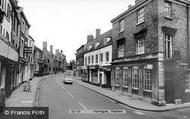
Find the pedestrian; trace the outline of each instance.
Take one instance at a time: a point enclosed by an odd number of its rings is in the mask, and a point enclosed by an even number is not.
[[[3,110],[5,107],[5,101],[6,95],[5,91],[3,87],[1,87],[0,90],[0,113],[4,111]]]

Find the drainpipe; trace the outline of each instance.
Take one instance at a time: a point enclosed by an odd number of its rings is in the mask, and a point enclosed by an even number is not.
[[[190,43],[189,34],[190,33],[189,30],[189,4],[187,4],[187,58],[188,68],[190,68],[190,60],[189,62],[190,58],[190,53],[189,55],[190,51],[189,53],[190,48],[189,43]]]

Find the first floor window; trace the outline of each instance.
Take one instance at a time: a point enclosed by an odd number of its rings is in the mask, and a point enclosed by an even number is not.
[[[172,58],[172,39],[173,39],[171,35],[166,34],[164,37],[164,54],[165,58]]]
[[[149,69],[144,69],[144,90],[151,91],[152,91],[152,85],[151,74],[151,70]]]
[[[137,54],[144,54],[145,52],[145,48],[144,37],[137,39],[137,45],[136,43],[137,47]]]
[[[106,52],[106,60],[108,63],[109,59],[109,52]]]
[[[124,86],[128,86],[128,81],[129,75],[129,71],[128,67],[124,67],[123,70],[123,84]]]
[[[133,67],[132,72],[132,88],[134,88],[139,89],[140,81],[140,72],[138,68],[139,67],[134,66],[136,67]]]
[[[87,66],[87,57],[85,57],[85,66]]]
[[[119,57],[124,57],[124,44],[119,44],[118,47],[118,57],[121,58]]]
[[[88,56],[88,64],[90,64],[90,56]]]
[[[92,55],[92,65],[94,62],[94,55]]]
[[[103,62],[103,53],[101,53],[100,56],[100,62]]]
[[[98,63],[98,54],[96,54],[96,63]]]

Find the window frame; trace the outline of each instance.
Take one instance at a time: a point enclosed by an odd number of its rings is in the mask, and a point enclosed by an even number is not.
[[[138,39],[137,37],[136,48],[136,53],[139,54],[144,54],[145,52],[145,38],[143,37],[139,37]]]
[[[125,23],[124,19],[123,19],[119,21],[119,31],[120,33],[125,31]]]
[[[144,18],[145,12],[145,8],[143,7],[141,8],[137,11],[137,25],[143,23],[145,20],[145,16]]]
[[[109,54],[111,53],[107,52],[104,54],[106,54],[105,57],[105,61],[108,62],[109,62]]]
[[[132,70],[132,89],[138,89],[139,91],[140,87],[140,69],[137,67],[133,67]],[[134,73],[135,71],[135,75]]]
[[[119,85],[120,73],[120,69],[121,71],[120,67],[116,67],[115,70],[115,78],[114,83],[115,85]]]
[[[152,70],[150,69],[144,68],[143,73],[143,80],[144,78],[143,82],[144,80],[143,87],[144,91],[152,92],[152,77],[151,73],[152,75]],[[147,72],[148,70],[148,74]]]
[[[88,64],[90,64],[90,56],[88,56]]]
[[[164,57],[167,59],[169,59],[173,57],[173,36],[169,34],[164,34]]]
[[[126,44],[122,43],[118,45],[118,58],[124,57],[125,45]]]
[[[128,79],[130,74],[129,73],[129,68],[127,67],[123,67],[123,85],[124,87],[128,87],[129,85]]]
[[[94,63],[94,55],[91,56],[92,64]]]
[[[103,53],[100,53],[100,62],[103,62]]]
[[[95,55],[96,63],[98,63],[98,54]]]
[[[165,1],[164,10],[166,13],[166,17],[172,17],[172,3],[168,1]]]

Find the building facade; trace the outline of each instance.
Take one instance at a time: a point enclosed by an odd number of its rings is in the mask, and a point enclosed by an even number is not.
[[[84,45],[83,45],[78,49],[77,50],[75,56],[76,54],[76,66],[77,64],[76,72],[76,76],[81,79],[83,78],[84,68]]]
[[[44,55],[42,50],[36,46],[34,46],[34,52],[33,56],[34,60],[34,76],[42,76],[44,71],[44,67],[43,69],[44,65]]]
[[[136,0],[134,6],[130,6],[128,10],[116,17],[111,21],[113,25],[113,43],[112,80],[112,89],[123,93],[129,95],[143,99],[159,105],[163,105],[166,103],[175,103],[175,101],[180,100],[183,102],[190,102],[189,83],[190,82],[188,69],[189,65],[189,23],[189,1],[181,0]]]
[[[87,71],[87,81],[93,84],[103,87],[110,87],[111,85],[111,71],[112,53],[112,30],[110,30],[102,34],[100,34],[100,29],[96,29],[96,38],[91,37],[93,36],[88,36],[87,43],[85,46],[84,61],[84,67],[86,67]],[[84,80],[86,80],[85,77]]]

